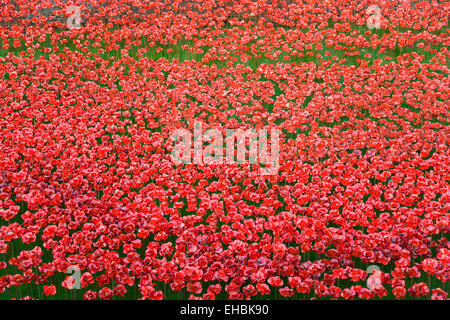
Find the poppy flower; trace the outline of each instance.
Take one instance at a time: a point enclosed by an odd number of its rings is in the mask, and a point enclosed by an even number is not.
[[[37,291],[58,297],[62,288],[80,291],[83,299],[116,298],[157,299],[176,296],[192,299],[252,299],[275,294],[287,298],[313,296],[326,299],[368,299],[383,297],[448,299],[442,285],[448,280],[449,251],[448,232],[449,175],[448,44],[448,8],[444,2],[409,4],[396,1],[363,8],[358,1],[307,3],[235,0],[226,5],[213,1],[134,1],[131,9],[126,1],[108,1],[78,8],[44,4],[20,0],[4,7],[0,19],[0,252],[5,258],[0,264],[0,295],[18,293],[17,299],[32,299]],[[33,282],[43,289],[28,291]]]

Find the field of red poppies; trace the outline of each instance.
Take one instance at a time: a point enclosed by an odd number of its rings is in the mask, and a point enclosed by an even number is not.
[[[447,299],[450,273],[449,211],[450,200],[449,1],[286,0],[158,0],[95,0],[89,1],[9,0],[0,4],[0,299]],[[198,130],[195,123],[202,123],[201,135],[209,129],[226,135],[227,130],[265,130],[279,133],[277,170],[262,175],[262,164],[248,161],[204,161],[205,153],[191,155],[201,161],[173,162],[174,132]],[[201,149],[211,145],[209,139],[193,142]],[[250,152],[250,142],[241,142],[244,151]]]

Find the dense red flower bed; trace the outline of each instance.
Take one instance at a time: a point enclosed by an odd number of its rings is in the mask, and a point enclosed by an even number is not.
[[[82,297],[89,299],[119,296],[150,299],[175,298],[179,291],[194,299],[271,297],[368,299],[378,297],[447,299],[450,271],[449,220],[450,196],[448,2],[358,1],[242,1],[109,1],[72,2],[82,6],[82,28],[69,30],[65,23],[67,1],[17,1],[6,3],[0,12],[2,51],[0,63],[0,296],[42,298],[70,290],[76,281],[65,273],[71,265],[80,268]],[[280,166],[277,174],[262,177],[256,164],[173,164],[171,133],[178,128],[192,129],[198,119],[208,128],[225,129],[275,128],[281,131]],[[382,7],[381,30],[368,30],[366,7],[372,3]],[[381,270],[368,275],[370,265],[377,265]],[[376,277],[375,285],[366,285],[369,277]]]

